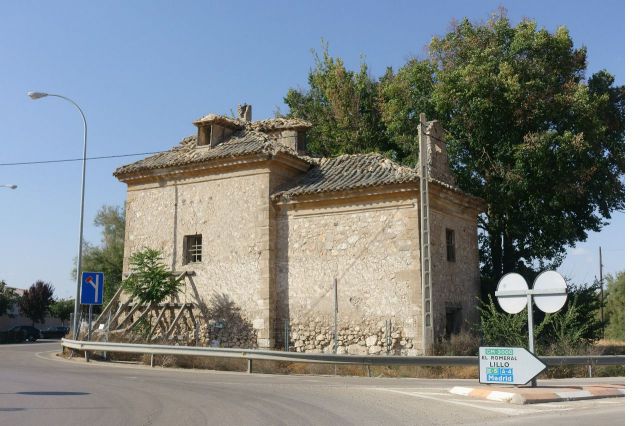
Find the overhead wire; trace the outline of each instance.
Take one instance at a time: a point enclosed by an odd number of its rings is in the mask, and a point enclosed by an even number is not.
[[[0,163],[0,166],[8,166],[31,165],[59,163],[82,161],[84,158],[71,158],[69,159],[58,159],[44,160],[28,161],[18,162]],[[119,158],[137,156],[150,155],[168,152],[170,151],[155,151],[153,152],[147,152],[137,153],[123,154],[109,155],[103,156],[87,157],[86,160],[94,160],[115,158]]]

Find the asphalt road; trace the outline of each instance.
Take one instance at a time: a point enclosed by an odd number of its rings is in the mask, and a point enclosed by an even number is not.
[[[440,380],[336,377],[330,376],[287,376],[153,368],[143,366],[113,365],[56,359],[52,352],[60,350],[59,342],[39,342],[34,344],[0,345],[0,425],[258,425],[328,425],[369,424],[400,425],[455,424],[582,425],[603,425],[612,426],[624,424],[624,398],[542,404],[523,406],[471,399],[447,393],[452,386],[477,383],[469,380]],[[619,383],[624,379],[613,379],[604,382]]]

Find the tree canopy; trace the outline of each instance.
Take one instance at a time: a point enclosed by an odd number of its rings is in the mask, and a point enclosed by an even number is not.
[[[620,272],[615,275],[606,275],[605,308],[605,320],[606,324],[605,333],[605,337],[611,339],[625,340],[625,272]]]
[[[10,288],[6,286],[6,282],[4,280],[0,280],[0,317],[10,311],[17,298],[15,292]]]
[[[59,319],[64,325],[64,321],[69,321],[74,310],[75,299],[64,299],[62,300],[55,300],[52,304],[49,309],[52,317]]]
[[[330,56],[326,47],[322,57],[316,56],[316,66],[310,73],[308,90],[290,90],[284,100],[292,116],[309,120],[315,125],[308,136],[308,147],[312,154],[325,155],[378,151],[408,165],[416,164],[418,150],[416,129],[421,111],[443,123],[451,166],[462,189],[485,200],[489,209],[479,219],[482,275],[488,292],[494,290],[499,278],[506,272],[518,272],[532,278],[535,271],[561,264],[568,247],[585,240],[589,231],[600,231],[613,212],[624,208],[624,87],[614,85],[614,77],[605,70],[586,76],[587,52],[585,47],[575,48],[568,30],[562,26],[552,33],[527,18],[515,25],[498,13],[483,23],[475,24],[466,19],[454,25],[450,32],[432,39],[425,59],[411,59],[395,73],[390,67],[379,80],[369,76],[364,62],[358,72],[345,70],[342,60]]]
[[[177,294],[180,282],[178,282],[166,265],[162,261],[162,256],[160,251],[148,248],[146,248],[131,255],[130,261],[131,269],[131,273],[127,279],[122,282],[123,288],[131,294],[138,301],[142,303],[147,303],[156,304],[161,302],[167,297]]]
[[[23,315],[32,320],[33,323],[37,322],[42,323],[44,322],[50,306],[54,301],[53,296],[54,290],[51,284],[38,280],[28,288],[18,300],[19,307]]]
[[[104,300],[109,301],[122,281],[124,246],[125,222],[124,212],[122,208],[117,206],[108,206],[104,205],[98,212],[94,220],[94,226],[102,228],[102,240],[100,246],[95,246],[85,242],[83,249],[83,254],[82,267],[84,271],[93,271],[104,272]],[[71,275],[76,279],[76,271],[74,267]]]

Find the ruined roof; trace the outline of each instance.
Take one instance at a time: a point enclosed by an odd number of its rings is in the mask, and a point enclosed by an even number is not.
[[[293,150],[269,137],[263,133],[251,130],[242,129],[237,131],[226,140],[212,147],[207,146],[197,147],[197,136],[190,136],[186,138],[177,146],[168,151],[156,154],[133,163],[120,167],[114,172],[114,176],[119,177],[129,173],[205,162],[217,159],[240,157],[253,154],[259,154],[274,155],[280,153],[300,159],[310,164],[309,160],[299,155]]]
[[[195,126],[206,124],[219,124],[225,127],[237,130],[243,128],[260,132],[267,132],[277,130],[302,129],[307,129],[312,127],[311,123],[301,119],[295,118],[290,118],[278,117],[269,119],[254,121],[246,121],[228,117],[223,115],[213,114],[208,114],[193,122]]]
[[[299,195],[339,191],[393,184],[398,184],[412,182],[417,182],[419,178],[414,169],[402,166],[377,153],[364,154],[343,155],[335,158],[324,158],[316,159],[316,166],[312,168],[299,179],[290,184],[283,187],[271,197],[275,198],[290,198]]]
[[[228,117],[223,115],[213,114],[208,114],[193,122],[194,125],[207,124],[219,124],[225,127],[237,130],[243,128],[245,123],[243,121]]]
[[[258,131],[265,131],[297,129],[308,129],[312,127],[311,123],[301,119],[293,118],[288,118],[279,117],[275,118],[257,121],[248,123],[251,128]]]

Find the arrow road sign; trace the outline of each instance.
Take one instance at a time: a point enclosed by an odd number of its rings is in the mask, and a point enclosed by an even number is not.
[[[92,305],[101,305],[103,302],[104,276],[103,272],[83,272],[82,275],[81,298],[81,304]]]
[[[522,385],[529,382],[546,369],[546,365],[530,352],[524,348],[514,347],[479,347],[479,365],[480,377],[479,382],[489,384],[503,384]]]

